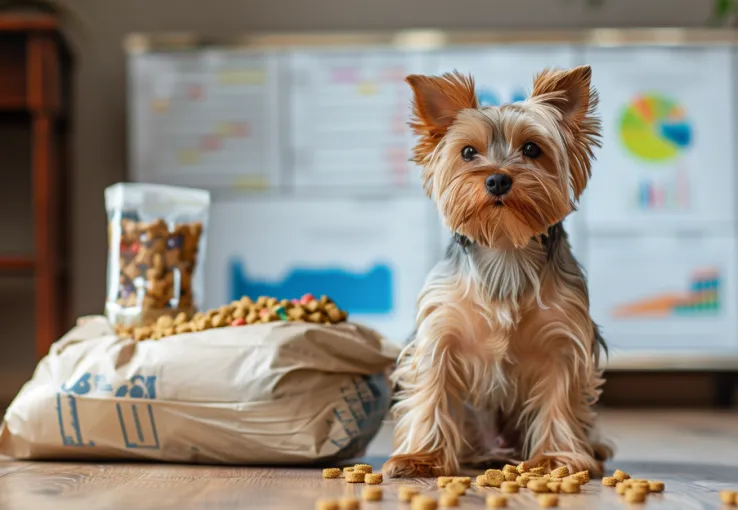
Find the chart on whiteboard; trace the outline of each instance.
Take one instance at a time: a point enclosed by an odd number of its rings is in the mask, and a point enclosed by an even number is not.
[[[454,71],[472,75],[475,81],[479,103],[483,106],[497,106],[526,100],[532,89],[534,77],[544,69],[551,67],[560,68],[571,68],[575,60],[573,50],[566,46],[553,48],[549,47],[525,47],[505,46],[505,47],[482,49],[454,50],[444,51],[439,54],[434,75]]]
[[[290,56],[289,75],[294,182],[297,188],[363,188],[367,186],[388,189],[408,186],[419,187],[417,166],[409,162],[413,138],[407,124],[410,112],[411,90],[404,80],[407,75],[422,71],[422,57],[417,54],[379,50],[368,52],[299,52]]]
[[[279,184],[279,151],[275,146],[278,131],[276,109],[278,88],[276,84],[276,64],[270,55],[222,50],[214,50],[192,53],[156,53],[136,56],[129,62],[132,85],[132,140],[133,174],[137,180],[208,188],[227,187],[264,188]]]
[[[256,296],[264,295],[286,298],[298,297],[306,293],[329,296],[350,313],[351,320],[369,325],[396,342],[401,342],[413,331],[415,315],[415,303],[427,273],[436,259],[431,250],[437,243],[432,226],[433,216],[426,199],[420,197],[370,200],[286,198],[214,203],[211,211],[206,276],[208,283],[206,305],[213,308],[243,295]],[[238,235],[233,235],[233,225],[239,225]]]
[[[730,236],[718,237],[640,236],[616,238],[604,237],[590,239],[587,251],[587,268],[590,287],[592,317],[602,328],[605,338],[615,350],[636,351],[640,350],[712,352],[737,348],[736,331],[736,241]]]
[[[583,199],[586,222],[589,229],[652,232],[690,228],[697,230],[714,228],[723,232],[732,225],[734,192],[733,162],[734,150],[733,92],[730,87],[731,57],[728,49],[707,47],[687,49],[641,49],[637,52],[621,49],[599,49],[586,52],[587,63],[592,64],[594,85],[599,91],[603,133],[603,148],[598,151],[589,188]]]

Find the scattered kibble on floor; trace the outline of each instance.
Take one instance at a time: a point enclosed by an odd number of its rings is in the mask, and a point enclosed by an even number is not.
[[[429,496],[419,495],[413,497],[411,503],[411,510],[435,510],[438,506],[438,502],[433,498]]]
[[[734,506],[738,505],[738,491],[726,490],[722,490],[724,491],[720,491],[719,496],[722,503],[729,506]]]
[[[486,506],[489,508],[506,508],[508,501],[506,497],[501,495],[494,494],[490,494],[486,499]]]
[[[339,502],[339,510],[360,510],[360,501],[353,497],[343,497]]]
[[[363,488],[362,493],[362,498],[366,501],[378,501],[382,500],[383,493],[381,487],[372,486],[368,486]]]
[[[377,485],[383,483],[383,475],[380,473],[365,473],[365,478],[364,480],[366,484],[373,485]]]
[[[557,495],[553,494],[539,494],[537,498],[538,503],[540,507],[546,508],[550,508],[557,507],[559,500]]]

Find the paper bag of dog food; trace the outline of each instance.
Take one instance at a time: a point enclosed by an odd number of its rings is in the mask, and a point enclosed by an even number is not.
[[[0,453],[19,459],[133,459],[197,463],[264,464],[300,464],[337,461],[359,456],[377,432],[389,407],[391,389],[387,377],[397,354],[396,348],[370,329],[351,323],[325,325],[300,322],[275,322],[181,334],[157,340],[139,341],[117,336],[104,316],[82,319],[76,327],[55,344],[7,410],[0,434]]]

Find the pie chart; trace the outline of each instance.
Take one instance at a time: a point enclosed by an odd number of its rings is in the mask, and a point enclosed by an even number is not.
[[[620,119],[620,133],[622,141],[626,148],[633,156],[646,161],[657,163],[666,162],[675,158],[691,145],[693,137],[693,130],[683,108],[673,99],[657,94],[652,93],[636,96],[624,110]]]

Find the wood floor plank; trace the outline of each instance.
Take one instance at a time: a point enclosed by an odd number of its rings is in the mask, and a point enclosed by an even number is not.
[[[261,467],[207,466],[137,463],[17,462],[0,459],[0,510],[234,510],[239,509],[312,510],[317,498],[339,498],[348,494],[359,497],[362,485],[346,484],[344,480],[323,480],[320,470],[283,467]],[[640,417],[632,413],[610,415],[605,422],[607,431],[614,433],[616,443],[627,446],[625,455],[608,466],[609,471],[619,467],[638,478],[657,479],[667,483],[664,495],[650,495],[646,506],[628,506],[613,489],[603,488],[599,480],[594,480],[578,495],[560,495],[560,508],[572,510],[681,510],[723,510],[717,494],[720,489],[738,489],[738,415],[701,415],[684,412]],[[425,493],[438,496],[434,479],[421,480],[386,480],[383,485],[384,501],[362,506],[365,510],[410,509],[409,504],[398,504],[398,486],[413,484]],[[461,499],[460,509],[483,509],[486,495],[498,491],[490,488],[472,488]],[[509,509],[538,508],[534,496],[526,491],[510,497]],[[386,458],[377,456],[363,459],[378,470]],[[660,461],[644,462],[640,459],[656,459]],[[464,473],[474,475],[481,471]]]
[[[39,509],[65,510],[74,508],[142,510],[188,510],[266,508],[278,510],[312,509],[317,498],[339,498],[349,494],[359,497],[362,486],[346,484],[343,480],[323,480],[318,469],[274,468],[256,468],[129,464],[38,463],[9,473],[0,480],[0,510]],[[650,495],[644,509],[665,510],[679,509],[710,510],[721,508],[717,494],[721,488],[738,487],[738,468],[714,465],[697,465],[625,463],[616,465],[637,477],[663,480],[668,487],[664,495]],[[612,488],[603,488],[599,480],[594,480],[578,495],[560,495],[560,508],[591,510],[608,510],[629,508]],[[365,506],[374,510],[406,508],[398,505],[398,486],[414,484],[423,492],[437,497],[438,491],[433,480],[389,480],[382,485],[385,501]],[[498,490],[487,488],[472,488],[461,498],[462,508],[483,509],[486,495]],[[533,495],[524,491],[509,497],[509,508],[534,508],[538,506]]]

